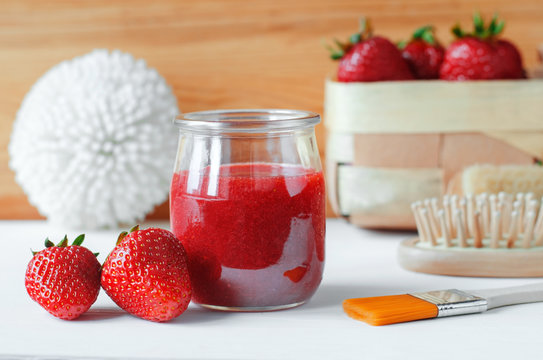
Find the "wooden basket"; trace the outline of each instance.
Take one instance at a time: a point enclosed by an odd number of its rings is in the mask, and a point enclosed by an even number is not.
[[[328,79],[325,86],[325,124],[327,131],[326,161],[328,192],[334,210],[358,226],[370,228],[416,229],[410,206],[411,202],[430,197],[439,197],[455,187],[455,180],[465,167],[475,164],[532,164],[543,157],[543,80],[480,81],[466,82],[420,81],[359,83],[342,83]]]

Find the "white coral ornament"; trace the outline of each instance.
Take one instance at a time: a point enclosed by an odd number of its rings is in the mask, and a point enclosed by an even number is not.
[[[40,78],[25,97],[17,114],[9,146],[10,166],[15,172],[17,181],[40,212],[55,223],[76,228],[97,228],[131,224],[141,219],[158,204],[166,200],[175,156],[177,133],[171,121],[178,112],[176,98],[163,78],[153,69],[147,67],[145,61],[119,51],[96,50],[90,53],[56,65]]]

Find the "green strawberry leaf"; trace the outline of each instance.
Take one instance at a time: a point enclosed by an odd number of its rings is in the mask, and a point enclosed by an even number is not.
[[[139,224],[138,224],[134,226],[127,232],[130,233],[131,233],[139,230]]]
[[[494,29],[492,34],[495,35],[499,35],[503,30],[505,26],[505,22],[503,21],[501,21],[497,23]]]
[[[474,32],[477,36],[478,35],[482,34],[485,30],[484,22],[479,12],[475,12],[473,16]]]
[[[498,35],[502,32],[505,25],[504,21],[499,21],[497,14],[494,14],[489,24],[486,26],[483,19],[480,14],[481,13],[476,12],[473,16],[474,29],[473,33],[468,35],[475,36],[482,39],[486,39],[491,38]]]
[[[345,55],[343,51],[335,51],[337,52],[332,52],[331,55],[330,55],[333,60],[338,60],[340,59]]]
[[[73,242],[72,245],[80,246],[83,242],[85,237],[85,234],[83,234],[79,235]]]
[[[497,14],[494,14],[488,27],[488,31],[492,34],[494,34],[495,29],[497,24]]]
[[[50,238],[46,238],[45,241],[45,247],[47,248],[55,246],[53,242],[48,239]]]
[[[336,49],[329,45],[325,43],[324,39],[322,42],[324,47],[329,51],[330,55],[333,60],[337,60],[343,57],[345,53],[342,49]]]
[[[413,34],[413,38],[418,39],[423,37],[425,33],[426,33],[433,30],[433,26],[429,25],[425,25],[415,30],[415,31]]]
[[[421,39],[425,41],[427,43],[431,45],[434,45],[435,43],[435,39],[433,34],[431,31],[427,31],[422,34]]]
[[[413,34],[412,39],[420,39],[431,45],[435,45],[436,42],[434,34],[434,27],[431,25],[425,25],[415,30]]]
[[[456,24],[451,30],[454,35],[458,38],[461,38],[465,36],[465,33],[461,28],[460,24]]]
[[[359,43],[361,41],[362,35],[360,33],[356,33],[356,34],[351,35],[349,39],[350,43],[354,45],[355,44]]]

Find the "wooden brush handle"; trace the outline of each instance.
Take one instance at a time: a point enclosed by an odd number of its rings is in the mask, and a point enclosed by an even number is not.
[[[510,305],[543,301],[543,283],[532,284],[512,287],[467,291],[467,292],[487,299],[488,303],[488,309],[509,305]]]

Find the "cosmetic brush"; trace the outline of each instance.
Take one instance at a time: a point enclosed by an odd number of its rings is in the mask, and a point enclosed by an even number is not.
[[[529,285],[492,289],[465,291],[454,289],[397,295],[348,299],[343,302],[343,310],[352,318],[377,326],[440,317],[478,313],[504,306],[543,301],[543,282]]]

